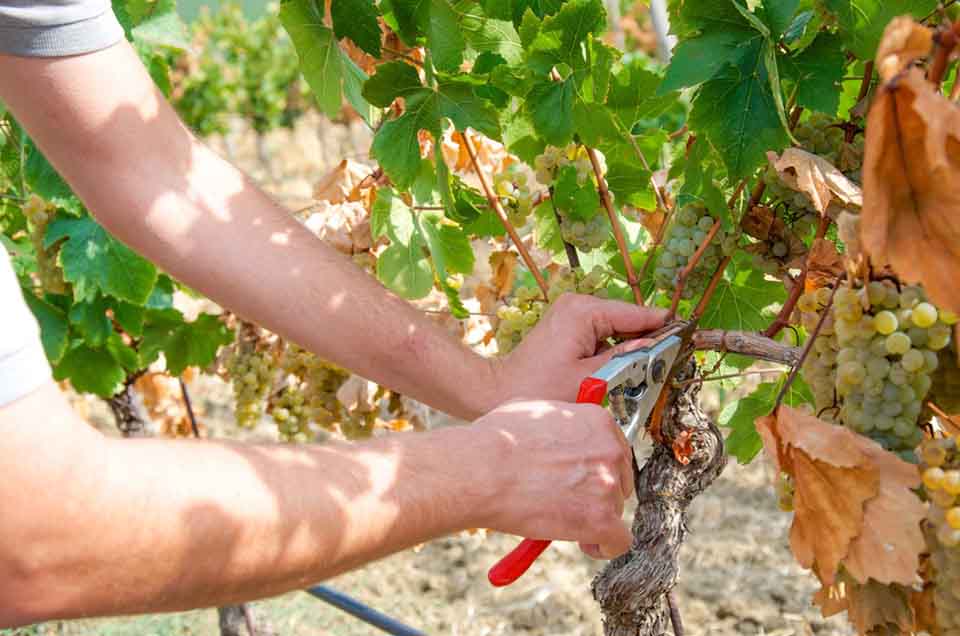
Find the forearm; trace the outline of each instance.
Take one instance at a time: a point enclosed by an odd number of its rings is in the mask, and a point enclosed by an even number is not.
[[[494,490],[483,466],[472,465],[466,449],[499,441],[459,427],[420,435],[397,435],[359,446],[334,445],[306,448],[156,440],[108,440],[83,428],[53,385],[9,408],[8,421],[24,426],[41,413],[48,422],[52,403],[59,421],[44,425],[47,440],[39,450],[35,431],[5,431],[4,441],[10,470],[0,488],[5,511],[0,523],[0,567],[5,572],[0,587],[0,624],[52,618],[179,610],[260,598],[303,587],[369,561],[451,531],[486,523]],[[12,458],[32,456],[29,466]]]
[[[497,403],[493,364],[471,352],[444,330],[385,289],[347,259],[320,242],[240,172],[197,140],[182,124],[159,93],[130,47],[122,44],[94,54],[59,60],[28,60],[11,67],[6,82],[0,79],[4,97],[46,154],[101,223],[116,236],[184,282],[228,308],[345,367],[455,415],[472,419]]]

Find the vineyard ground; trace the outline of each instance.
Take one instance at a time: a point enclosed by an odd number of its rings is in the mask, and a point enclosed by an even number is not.
[[[439,540],[329,581],[329,585],[430,634],[467,636],[523,634],[533,636],[592,636],[601,634],[599,609],[589,593],[589,581],[600,564],[582,556],[573,544],[555,544],[519,582],[505,589],[492,589],[486,581],[486,568],[515,544],[513,536],[464,534]],[[739,634],[840,636],[854,633],[840,616],[824,621],[809,600],[815,587],[814,579],[796,564],[787,545],[788,516],[777,509],[769,467],[761,459],[746,468],[732,461],[712,488],[690,506],[690,536],[682,551],[678,600],[688,636]],[[239,129],[230,138],[231,155],[238,164],[267,185],[292,209],[309,202],[313,182],[342,157],[362,158],[370,138],[360,125],[334,125],[312,114],[301,119],[295,131],[270,133],[265,142],[270,168],[260,163],[253,135]],[[304,594],[295,593],[254,604],[255,611],[267,617],[279,635],[372,636],[382,633]],[[219,633],[213,609],[185,613],[105,620],[74,621],[41,627],[44,634],[129,636],[146,634],[214,636]],[[191,389],[212,437],[237,437],[231,414],[229,389],[217,380],[200,378]],[[105,410],[95,403],[90,418],[107,431],[113,426]],[[266,440],[276,437],[270,425],[265,424],[247,436]],[[716,393],[704,392],[706,409],[715,416],[719,400]],[[213,143],[218,150],[225,151],[224,143]]]

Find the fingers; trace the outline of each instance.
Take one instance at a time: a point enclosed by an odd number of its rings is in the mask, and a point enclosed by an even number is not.
[[[598,341],[619,333],[629,333],[650,331],[663,325],[668,312],[663,309],[643,307],[623,301],[601,299],[589,296],[575,295],[565,295],[558,302],[562,301],[562,309],[564,313],[576,315],[578,319],[585,319],[592,325]]]
[[[626,526],[618,519],[601,538],[602,544],[579,542],[578,545],[582,552],[593,559],[613,559],[627,552],[632,547],[633,536]]]

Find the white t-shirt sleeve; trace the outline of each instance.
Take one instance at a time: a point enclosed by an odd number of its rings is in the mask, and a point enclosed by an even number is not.
[[[7,404],[37,389],[51,378],[51,371],[41,343],[38,324],[25,302],[19,285],[10,263],[6,250],[0,247],[0,406]]]

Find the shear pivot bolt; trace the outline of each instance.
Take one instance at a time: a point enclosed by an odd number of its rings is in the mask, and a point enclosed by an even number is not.
[[[654,381],[659,383],[659,382],[663,381],[665,374],[665,369],[666,365],[664,361],[659,359],[655,361],[655,362],[651,370],[651,374]]]

